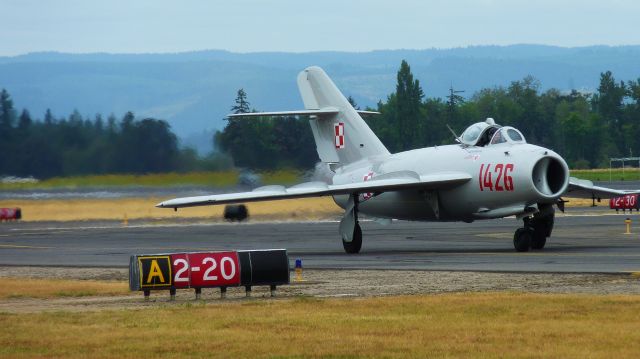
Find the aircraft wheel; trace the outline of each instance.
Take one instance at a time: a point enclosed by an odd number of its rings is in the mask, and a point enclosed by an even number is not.
[[[343,239],[343,245],[345,252],[351,254],[355,254],[359,253],[360,250],[362,245],[362,232],[359,223],[356,223],[354,230],[353,236],[353,240],[350,242],[345,242]]]
[[[531,246],[532,249],[543,249],[546,243],[547,238],[551,235],[554,223],[554,216],[548,216],[543,218],[535,219],[529,223],[533,231]]]
[[[540,229],[533,230],[533,234],[531,242],[531,248],[536,250],[543,249],[546,243],[547,236],[546,235],[546,231],[544,231]]]
[[[516,251],[521,252],[525,252],[529,250],[531,246],[533,235],[533,231],[528,228],[518,228],[515,232],[513,241]]]

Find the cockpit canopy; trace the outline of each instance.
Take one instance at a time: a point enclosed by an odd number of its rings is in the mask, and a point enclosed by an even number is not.
[[[514,128],[509,126],[498,126],[492,118],[487,118],[486,122],[478,122],[468,127],[463,133],[460,139],[460,142],[465,145],[472,146],[478,146],[483,147],[489,145],[495,145],[503,143],[526,143],[525,139],[521,132]]]

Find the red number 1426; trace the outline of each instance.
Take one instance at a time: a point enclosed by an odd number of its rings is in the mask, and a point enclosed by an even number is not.
[[[513,179],[510,173],[513,172],[514,166],[513,164],[496,164],[492,168],[492,164],[481,164],[479,175],[479,180],[480,190],[483,191],[487,189],[491,191],[514,191]]]

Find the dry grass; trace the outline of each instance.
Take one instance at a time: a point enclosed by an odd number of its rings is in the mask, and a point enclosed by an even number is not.
[[[302,298],[282,300],[257,300],[210,304],[153,305],[147,309],[71,313],[67,312],[24,314],[0,314],[0,356],[5,357],[210,357],[232,358],[249,357],[461,357],[465,358],[542,357],[637,358],[640,354],[640,298],[632,296],[549,295],[508,293],[462,293],[453,294],[352,299],[322,299]]]
[[[98,296],[107,295],[125,295],[129,293],[128,284],[121,281],[95,281],[89,280],[85,281],[52,279],[7,278],[0,278],[0,299],[27,298],[40,298],[73,297]]]
[[[587,207],[591,206],[593,202],[592,199],[578,198],[563,197],[564,200],[569,201],[564,205],[567,207]],[[599,202],[596,201],[596,205],[599,206],[603,206],[607,207],[609,206],[608,199],[604,199]]]
[[[125,216],[129,219],[169,219],[192,218],[208,218],[221,219],[224,211],[224,206],[212,206],[196,207],[180,209],[176,212],[170,209],[161,209],[153,206],[166,198],[125,198],[118,199],[26,200],[6,200],[0,201],[0,207],[21,207],[24,221],[65,221],[88,220],[123,220]],[[247,204],[250,216],[255,219],[287,219],[306,220],[332,218],[341,214],[341,210],[330,197],[315,198],[251,203]]]
[[[161,219],[212,218],[218,220],[222,218],[224,206],[210,206],[187,208],[181,209],[176,212],[170,209],[164,209],[153,207],[158,203],[167,198],[125,198],[121,199],[76,199],[28,200],[24,199],[16,200],[0,200],[0,207],[21,207],[24,221],[67,221],[90,220],[123,220],[125,216],[129,219]],[[342,211],[333,201],[330,197],[314,197],[314,198],[248,203],[248,209],[252,219],[265,220],[316,220],[337,218],[342,215]],[[567,207],[588,206],[592,203],[590,199],[582,199],[568,198]],[[600,206],[609,206],[605,201],[598,204]]]

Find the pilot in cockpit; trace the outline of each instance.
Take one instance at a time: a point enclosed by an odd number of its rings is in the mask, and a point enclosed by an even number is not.
[[[490,126],[484,131],[480,137],[480,139],[476,142],[476,146],[484,147],[485,146],[491,142],[493,144],[492,140],[494,136],[494,134],[499,134],[499,127],[495,126]]]
[[[496,144],[506,142],[506,140],[502,134],[502,129],[496,131],[495,134],[494,134],[491,139],[490,144]]]

